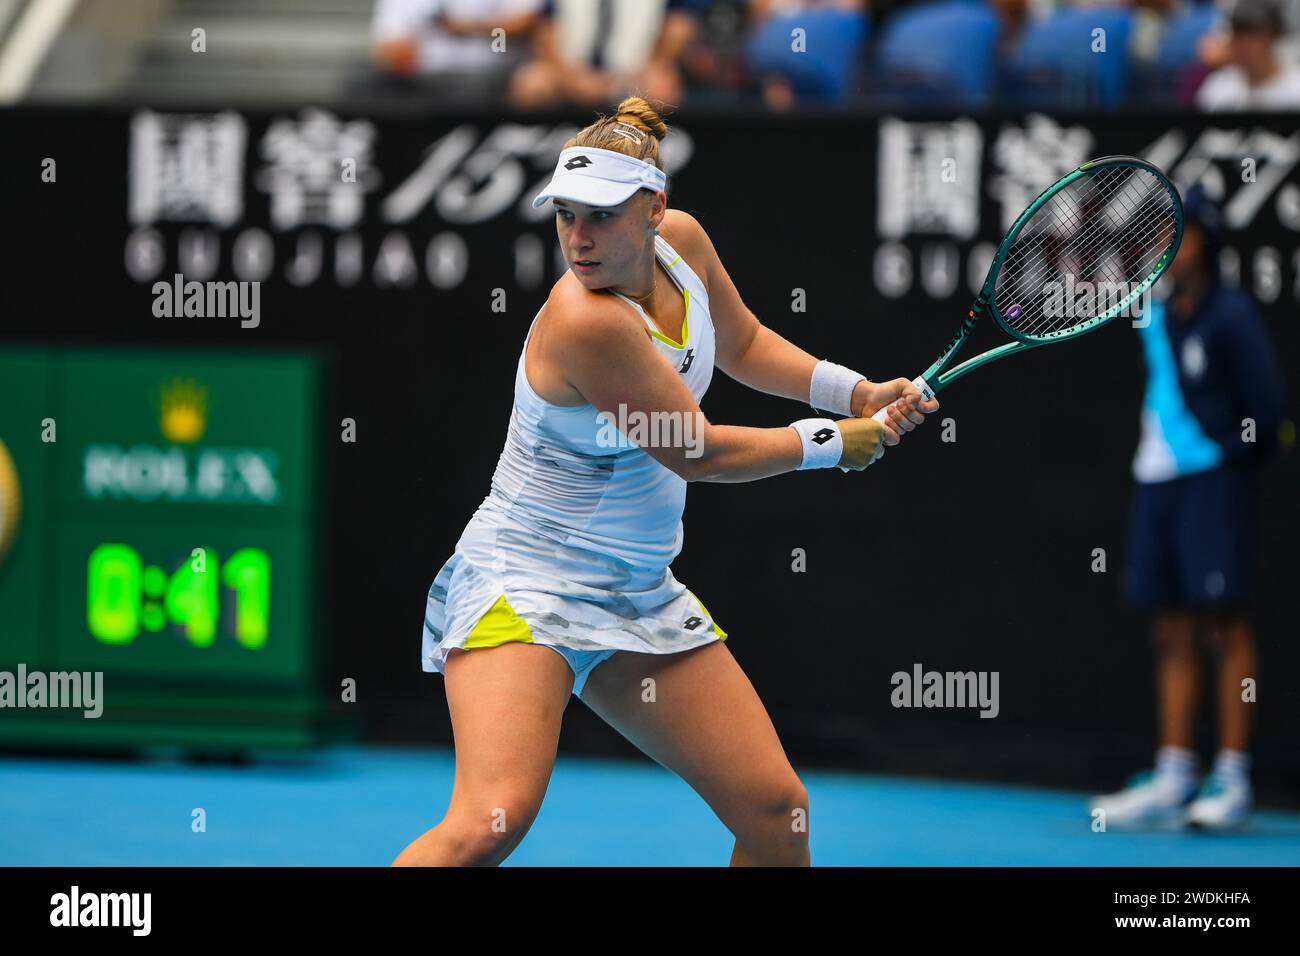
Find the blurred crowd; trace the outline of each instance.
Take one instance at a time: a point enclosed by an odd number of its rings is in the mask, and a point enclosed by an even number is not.
[[[775,112],[802,106],[948,108],[989,107],[1128,108],[1155,105],[1216,110],[1288,110],[1300,108],[1300,0],[799,0],[376,0],[372,26],[374,62],[391,84],[429,93],[443,101],[489,101],[527,110],[572,106],[602,107],[634,92],[671,105],[763,105]]]

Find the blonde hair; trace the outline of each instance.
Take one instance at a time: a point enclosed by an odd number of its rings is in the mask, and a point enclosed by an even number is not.
[[[660,143],[669,131],[657,108],[641,96],[633,95],[621,101],[613,114],[602,117],[581,131],[565,143],[563,149],[575,146],[606,149],[619,152],[650,163],[662,170],[660,159]]]

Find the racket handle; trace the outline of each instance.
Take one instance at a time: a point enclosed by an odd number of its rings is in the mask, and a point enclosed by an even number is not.
[[[921,394],[922,401],[929,401],[935,394],[923,376],[918,376],[910,383],[917,387]],[[888,421],[887,411],[892,402],[879,409],[876,413],[872,415],[872,419],[883,424]],[[871,463],[872,465],[883,456],[885,447],[882,441]],[[850,469],[841,467],[841,471],[847,473]]]

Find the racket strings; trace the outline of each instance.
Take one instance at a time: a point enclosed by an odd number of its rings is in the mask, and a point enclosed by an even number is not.
[[[1082,208],[1084,204],[1077,188],[1068,188],[1059,192],[1033,216],[1021,233],[1008,258],[1008,264],[1013,270],[1018,266],[1022,266],[1033,253],[1041,251],[1042,244],[1048,241],[1062,241],[1067,230],[1078,229],[1080,222],[1076,209]]]
[[[1082,278],[1099,277],[1104,280],[1125,281],[1134,284],[1146,278],[1151,264],[1143,262],[1141,255],[1134,255],[1134,249],[1146,248],[1153,252],[1167,246],[1173,235],[1171,231],[1163,247],[1152,241],[1160,236],[1162,226],[1158,202],[1162,198],[1168,202],[1168,195],[1158,183],[1147,190],[1136,204],[1130,195],[1122,192],[1104,200],[1103,213],[1095,216],[1094,222],[1071,244],[1079,249],[1076,255]],[[1123,223],[1143,223],[1137,231],[1111,228],[1106,220],[1107,210],[1117,208],[1124,214]],[[1120,268],[1103,273],[1102,267],[1113,261],[1117,251],[1121,259]],[[1168,223],[1173,224],[1172,212]]]
[[[1073,274],[1079,276],[1074,285],[1077,290],[1084,281],[1092,282],[1094,296],[1111,294],[1112,306],[1140,288],[1140,284],[1154,266],[1156,260],[1151,256],[1151,261],[1134,268],[1101,272],[1095,260],[1091,268],[1086,265],[1075,274],[1063,269],[1060,275],[1067,276]],[[1044,307],[1041,315],[1029,327],[1018,329],[1032,335],[1049,334],[1061,326],[1068,328],[1094,318],[1106,309],[1094,309],[1093,314],[1085,315],[1072,314],[1050,315]],[[1027,295],[1045,292],[1049,281],[1055,281],[1059,284],[1058,294],[1064,298],[1070,286],[1063,280],[1051,280],[1044,274],[1026,283]],[[1128,240],[1143,242],[1159,239],[1164,230],[1160,225],[1153,225]],[[1114,258],[1112,248],[1106,258]],[[1067,311],[1073,305],[1066,305]]]
[[[1024,243],[1008,259],[1010,283],[1031,306],[1014,319],[1019,329],[1030,334],[1053,330],[1053,326],[1077,324],[1078,316],[1055,316],[1035,307],[1039,295],[1048,292],[1048,280],[1059,274],[1075,274],[1081,282],[1096,279],[1135,283],[1150,273],[1139,261],[1123,271],[1101,272],[1101,265],[1113,259],[1117,244],[1132,260],[1133,248],[1158,237],[1161,231],[1159,211],[1153,204],[1154,189],[1148,188],[1137,201],[1123,190],[1134,181],[1124,170],[1104,170],[1109,181],[1096,184],[1090,195],[1065,197],[1064,201],[1051,203],[1051,217],[1041,217]],[[1115,227],[1128,221],[1145,222],[1148,226],[1141,232],[1123,237],[1123,230]],[[1119,222],[1109,210],[1119,211]],[[1008,301],[1000,298],[1005,313]],[[1074,266],[1075,270],[1062,269],[1061,265]],[[1157,181],[1155,188],[1164,191]]]
[[[1023,299],[1021,313],[1010,321],[1024,334],[1049,334],[1095,317],[1068,314],[1054,315],[1039,306],[1039,296],[1048,293],[1048,280],[1076,274],[1080,281],[1102,280],[1134,285],[1146,278],[1156,260],[1154,255],[1146,256],[1150,264],[1137,261],[1133,251],[1149,243],[1152,251],[1167,247],[1173,233],[1171,228],[1163,246],[1151,241],[1161,238],[1162,226],[1158,194],[1163,194],[1169,208],[1168,225],[1173,226],[1172,205],[1158,181],[1136,198],[1129,189],[1135,178],[1129,169],[1101,171],[1087,194],[1056,197],[1050,203],[1050,216],[1040,216],[1026,242],[1020,245],[1014,260],[1009,256],[1011,288]],[[1121,256],[1129,259],[1124,268],[1102,271],[1102,266],[1114,260],[1117,245]],[[1138,234],[1118,227],[1127,222],[1147,223]],[[1009,301],[999,295],[1004,314]]]
[[[996,289],[1000,312],[1009,327],[1029,336],[1054,335],[1091,322],[1106,309],[1094,309],[1091,315],[1074,315],[1074,303],[1063,300],[1068,278],[1098,284],[1093,293],[1105,294],[1120,290],[1107,307],[1112,308],[1142,287],[1175,238],[1177,223],[1174,201],[1159,178],[1148,172],[1132,167],[1109,167],[1075,181],[1044,204],[1021,230],[999,274]],[[1047,308],[1053,297],[1064,306],[1058,315]]]
[[[1095,210],[1119,201],[1126,202],[1127,219],[1133,219],[1134,207],[1132,201],[1117,189],[1111,188],[1106,196],[1090,198],[1086,205],[1090,208],[1092,223],[1084,223],[1070,207],[1082,207],[1086,204],[1071,196],[1064,200],[1065,193],[1058,194],[1051,203],[1039,210],[1040,214],[1049,211],[1055,215],[1056,223],[1050,222],[1047,217],[1036,215],[1018,238],[1026,241],[1017,243],[1007,261],[1011,272],[1026,269],[1025,262],[1035,253],[1041,253],[1043,245],[1050,242],[1059,247],[1067,245],[1083,246],[1085,251],[1097,251],[1098,245],[1094,240],[1102,237],[1111,238],[1117,230],[1108,226],[1107,219],[1097,215]],[[1144,200],[1149,199],[1155,190],[1160,188],[1158,183],[1144,194]],[[1048,259],[1059,256],[1060,248]],[[1077,235],[1069,236],[1071,230],[1077,231]]]

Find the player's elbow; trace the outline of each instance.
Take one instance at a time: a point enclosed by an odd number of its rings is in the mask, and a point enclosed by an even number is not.
[[[707,434],[710,427],[702,412],[656,412],[641,421],[648,427],[627,433],[627,439],[637,444],[662,466],[688,482],[710,480],[713,465],[708,459],[707,450],[710,445]]]
[[[675,470],[678,475],[688,482],[697,482],[715,480],[713,471],[709,464],[701,459],[683,458]]]
[[[684,445],[682,457],[678,460],[676,472],[688,482],[699,482],[718,481],[723,472],[723,459],[718,453],[719,449],[715,440],[718,436],[717,430],[705,422],[696,434],[694,441]]]

